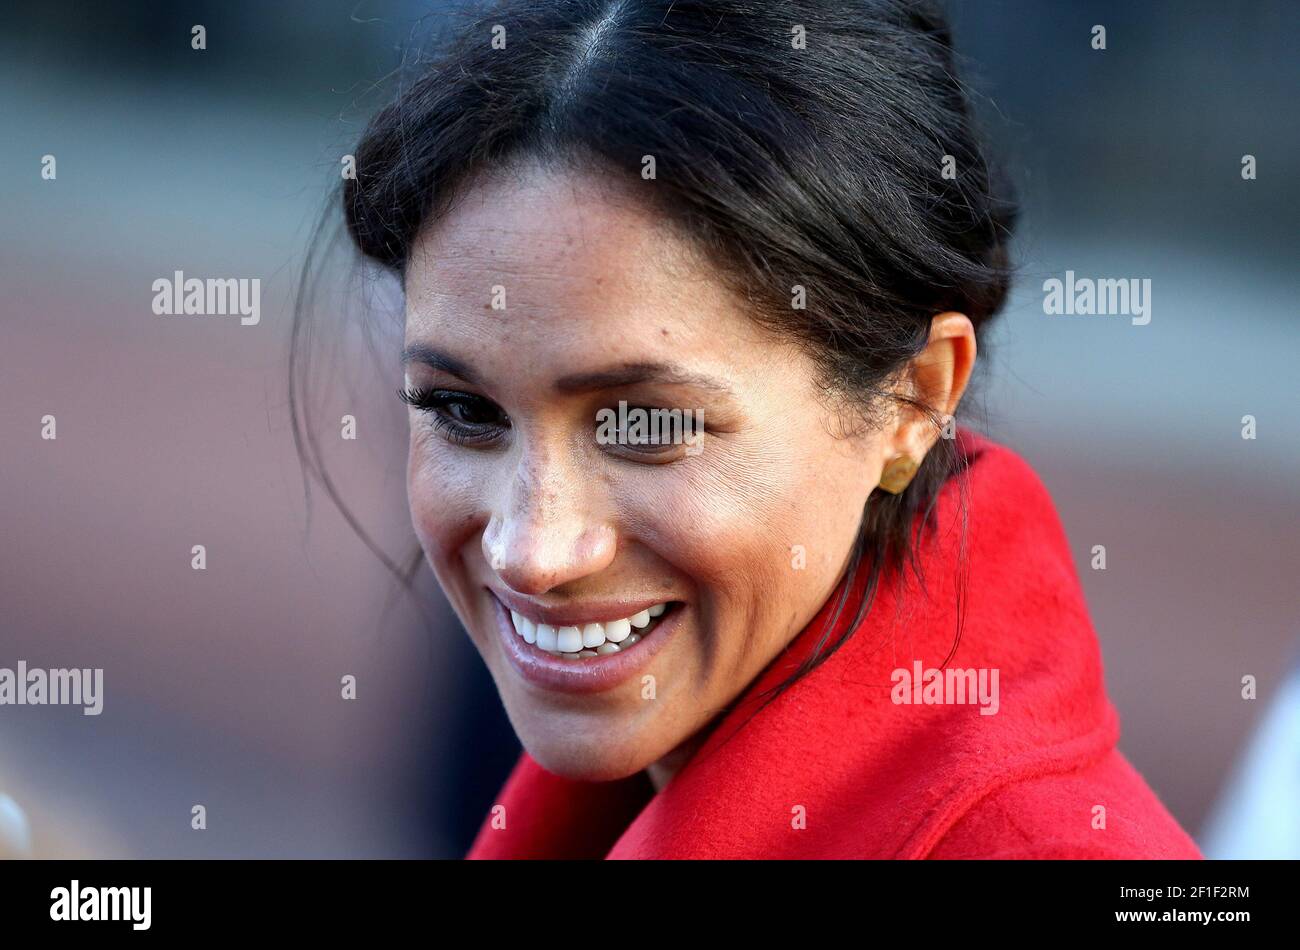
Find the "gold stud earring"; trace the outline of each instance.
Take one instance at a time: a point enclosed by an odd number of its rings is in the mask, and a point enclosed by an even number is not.
[[[900,454],[893,457],[884,467],[879,484],[880,488],[892,494],[899,494],[907,487],[919,468],[919,463],[914,459],[904,454]]]

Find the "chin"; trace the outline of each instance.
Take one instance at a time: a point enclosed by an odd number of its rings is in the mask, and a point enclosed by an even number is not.
[[[572,781],[605,782],[626,778],[645,769],[658,759],[628,740],[612,742],[606,737],[596,737],[589,740],[527,738],[526,733],[522,743],[529,755],[548,771]]]

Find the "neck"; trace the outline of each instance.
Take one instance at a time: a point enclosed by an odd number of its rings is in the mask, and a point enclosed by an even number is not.
[[[656,792],[660,792],[697,752],[716,725],[718,720],[714,720],[668,753],[659,760],[646,767],[645,771]]]

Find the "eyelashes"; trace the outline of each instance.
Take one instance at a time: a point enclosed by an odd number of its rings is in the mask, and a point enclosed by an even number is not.
[[[481,396],[461,391],[408,386],[398,390],[399,398],[409,406],[425,413],[436,430],[452,444],[470,447],[491,447],[500,442],[511,426],[509,418],[495,403]],[[603,449],[617,457],[646,464],[665,464],[690,454],[682,443],[639,440],[624,437],[623,432],[615,431],[615,438],[601,442]],[[651,412],[650,407],[632,407],[638,411]]]
[[[435,428],[454,444],[470,446],[487,445],[498,439],[504,431],[510,428],[509,421],[497,406],[488,400],[468,393],[430,388],[406,387],[398,391],[399,396],[407,405],[427,413]]]

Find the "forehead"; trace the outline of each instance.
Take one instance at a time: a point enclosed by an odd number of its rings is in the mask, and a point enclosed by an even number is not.
[[[656,188],[655,182],[623,184],[596,174],[529,167],[479,180],[465,190],[447,214],[422,233],[414,245],[406,273],[407,341],[428,337],[486,345],[508,333],[509,342],[536,345],[544,339],[562,343],[596,336],[609,345],[622,338],[644,347],[657,339],[708,350],[711,341],[755,333],[756,329],[716,273],[636,193],[637,187]]]

